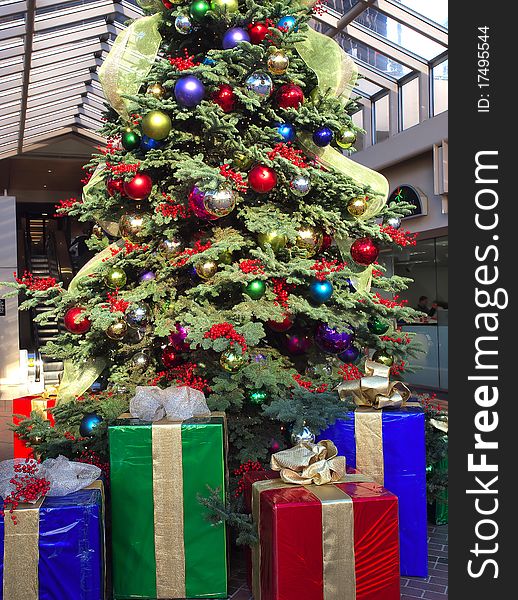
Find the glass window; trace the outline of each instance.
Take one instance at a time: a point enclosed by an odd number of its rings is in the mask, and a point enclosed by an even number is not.
[[[382,73],[396,79],[408,74],[411,70],[407,67],[401,64],[372,47],[369,46],[344,34],[340,34],[339,42],[346,52],[356,60],[366,63]]]
[[[448,0],[388,0],[396,4],[400,4],[412,10],[422,16],[448,29]]]
[[[381,142],[389,137],[389,95],[387,94],[374,103],[375,134],[375,143]]]
[[[419,79],[415,77],[401,87],[401,104],[402,126],[403,131],[419,123]]]
[[[383,88],[368,80],[364,78],[361,78],[357,81],[355,89],[359,91],[363,95],[370,97],[378,93],[383,90]]]
[[[448,59],[433,68],[433,112],[434,116],[448,110]]]

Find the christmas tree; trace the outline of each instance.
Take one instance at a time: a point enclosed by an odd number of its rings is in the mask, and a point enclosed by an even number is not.
[[[106,460],[106,426],[125,410],[137,386],[188,386],[204,391],[210,409],[228,413],[232,468],[248,460],[265,460],[270,452],[323,428],[345,410],[335,388],[345,379],[360,378],[367,355],[392,367],[395,378],[405,369],[405,356],[416,351],[411,337],[398,331],[398,322],[414,319],[414,312],[396,297],[410,280],[388,274],[377,258],[384,249],[416,243],[400,226],[400,219],[412,209],[402,202],[387,205],[388,182],[380,175],[349,159],[358,131],[351,118],[358,106],[351,96],[357,70],[338,44],[308,26],[313,12],[322,8],[309,0],[165,0],[140,2],[148,15],[132,23],[118,38],[99,75],[108,101],[104,130],[108,144],[86,165],[87,179],[82,199],[63,201],[57,212],[95,224],[89,245],[99,253],[77,274],[67,290],[52,280],[41,281],[26,274],[16,285],[25,295],[24,309],[43,301],[51,310],[36,317],[40,322],[58,317],[64,325],[64,332],[42,350],[66,362],[55,411],[55,428],[36,415],[18,425],[17,432],[44,457],[59,455]],[[91,393],[91,385],[102,377],[108,387],[99,393]]]

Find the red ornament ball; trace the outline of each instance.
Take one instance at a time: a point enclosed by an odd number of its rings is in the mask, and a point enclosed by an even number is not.
[[[248,26],[248,31],[250,38],[252,44],[259,44],[265,39],[269,32],[269,28],[266,24],[258,22],[259,23],[250,23]]]
[[[288,352],[292,355],[300,355],[306,353],[310,349],[311,345],[311,340],[308,336],[295,334],[286,336],[286,347]]]
[[[133,177],[130,181],[124,183],[124,193],[133,200],[138,201],[145,200],[151,192],[153,184],[152,178],[142,172]]]
[[[258,193],[262,194],[270,192],[277,184],[277,176],[274,170],[264,165],[256,165],[249,173],[248,178],[248,182],[252,190]]]
[[[177,351],[175,347],[171,345],[164,347],[161,358],[163,365],[167,368],[171,368],[179,365],[182,361],[181,357],[179,356]]]
[[[324,251],[331,247],[333,240],[332,236],[327,233],[323,234],[322,242],[321,251]]]
[[[237,98],[231,86],[227,84],[223,84],[219,86],[217,91],[213,94],[212,98],[213,102],[220,106],[225,113],[228,113],[235,110],[237,102]]]
[[[123,186],[124,188],[124,181],[121,179],[108,179],[106,183],[108,194],[112,197],[117,194],[124,194]]]
[[[357,240],[352,244],[350,252],[351,256],[355,262],[363,266],[367,266],[375,262],[379,254],[379,249],[376,243],[370,237],[365,237]]]
[[[269,328],[276,332],[282,333],[288,331],[292,327],[294,323],[290,315],[286,315],[286,316],[282,322],[270,321],[266,321]]]
[[[85,316],[86,310],[82,307],[72,307],[64,314],[64,326],[69,332],[78,335],[87,333],[91,327],[91,321]]]
[[[285,109],[292,108],[298,109],[304,103],[304,95],[302,89],[298,86],[294,84],[283,84],[278,90],[276,94],[276,102],[279,108]]]

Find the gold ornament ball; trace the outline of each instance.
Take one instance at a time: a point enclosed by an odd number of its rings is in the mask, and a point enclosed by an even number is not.
[[[307,257],[312,257],[320,251],[323,241],[323,233],[315,228],[308,226],[301,229],[297,232],[297,238],[296,243],[297,247],[306,251]]]
[[[356,141],[356,134],[352,130],[345,128],[340,132],[336,138],[336,144],[340,147],[344,149],[349,149]]]
[[[161,254],[167,258],[171,259],[176,257],[182,252],[183,248],[182,242],[176,239],[172,238],[173,239],[165,239],[160,242],[159,246],[159,250]]]
[[[253,163],[253,158],[241,152],[235,152],[233,159],[233,163],[235,167],[243,171],[245,171],[249,169]]]
[[[218,269],[217,263],[212,260],[207,260],[199,262],[195,265],[195,269],[197,274],[200,278],[204,280],[208,280],[213,277],[216,273]]]
[[[286,236],[276,231],[274,231],[267,233],[258,233],[258,242],[260,247],[265,251],[269,244],[274,252],[277,252],[286,246],[287,240]]]
[[[104,233],[102,228],[98,224],[94,224],[92,230],[92,235],[99,239],[101,239],[104,237]]]
[[[230,349],[222,353],[220,357],[220,364],[222,368],[226,371],[230,373],[235,373],[241,369],[247,362],[247,357],[239,351],[234,351]]]
[[[373,361],[377,362],[389,367],[393,365],[394,361],[394,357],[390,355],[383,351],[379,350],[378,350],[373,354],[372,359]]]
[[[119,320],[108,327],[105,333],[106,333],[107,337],[115,341],[122,340],[126,334],[128,327],[124,320]]]
[[[358,197],[349,201],[348,206],[347,204],[347,209],[350,214],[355,217],[359,217],[363,215],[367,209],[368,205],[367,198],[363,197]]]
[[[166,95],[166,91],[165,89],[160,83],[156,82],[157,83],[150,84],[147,88],[146,93],[151,96],[152,96],[157,99],[162,99]]]
[[[158,110],[154,110],[147,113],[142,120],[141,127],[144,134],[150,138],[157,140],[163,140],[168,136],[172,128],[172,122],[170,116],[163,112]]]
[[[213,11],[217,11],[228,14],[237,12],[239,9],[239,4],[238,0],[211,0],[211,8]]]
[[[119,221],[119,232],[121,236],[133,242],[139,241],[142,232],[147,221],[145,214],[134,212],[130,212],[122,216]]]
[[[230,251],[224,251],[219,257],[219,262],[220,264],[231,265],[233,261],[232,252]]]
[[[285,74],[288,68],[289,64],[289,58],[287,54],[284,50],[272,47],[269,55],[267,64],[269,72],[275,75],[281,75]]]

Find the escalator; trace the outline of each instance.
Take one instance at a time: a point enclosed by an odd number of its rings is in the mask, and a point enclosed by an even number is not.
[[[19,233],[19,262],[20,272],[26,270],[30,272],[36,277],[54,277],[57,281],[61,281],[67,287],[74,275],[73,268],[65,232],[59,228],[57,220],[38,215],[26,215],[21,220],[21,229]],[[53,340],[62,330],[62,324],[53,319],[44,325],[34,321],[34,317],[51,309],[41,303],[30,311],[29,318],[21,322],[21,337],[22,347],[28,347],[29,355],[34,358],[35,363],[42,366],[33,373],[36,380],[42,382],[45,387],[55,386],[59,384],[63,371],[63,363],[51,357],[41,354],[40,350],[46,343]]]

